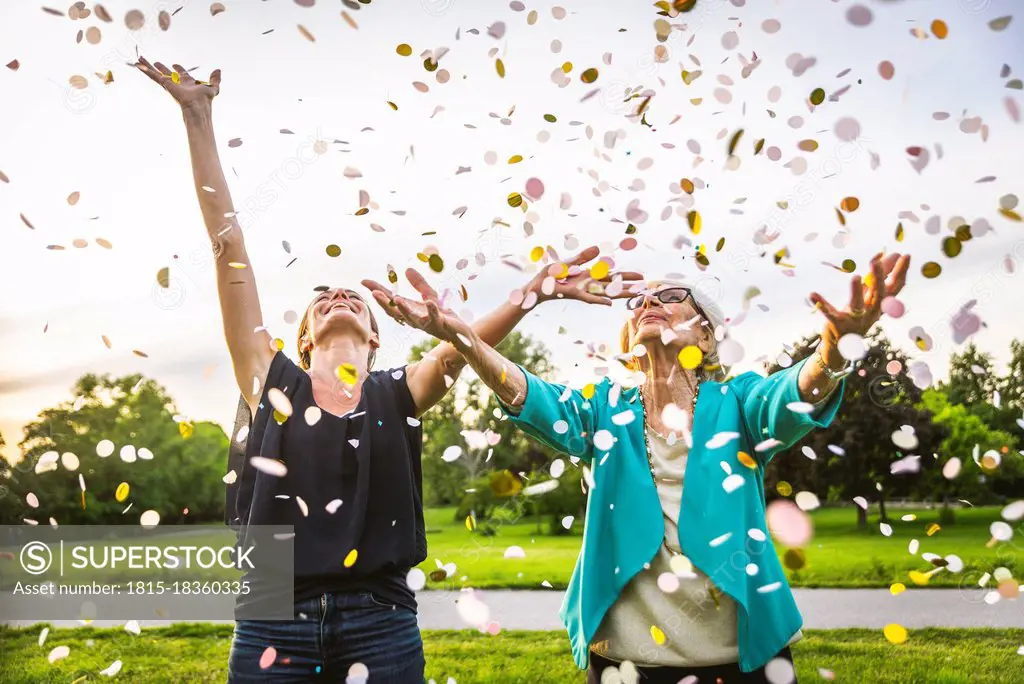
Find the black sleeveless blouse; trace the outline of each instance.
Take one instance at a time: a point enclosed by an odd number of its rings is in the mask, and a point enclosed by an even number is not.
[[[421,456],[422,432],[405,376],[405,368],[373,371],[365,378],[358,407],[342,418],[322,410],[320,420],[310,427],[305,418],[306,409],[315,405],[310,376],[280,351],[273,358],[256,415],[250,424],[250,408],[241,397],[229,452],[228,472],[235,471],[236,479],[226,490],[225,522],[241,534],[248,525],[294,525],[295,601],[330,592],[373,592],[388,602],[416,609],[415,598],[406,581],[407,572],[426,558],[426,538],[423,514]],[[267,397],[271,387],[281,390],[292,403],[293,414],[280,424]],[[288,470],[282,478],[257,470],[248,460],[255,456],[281,460]],[[357,554],[351,567],[345,568],[345,560],[354,549]],[[236,436],[247,425],[249,434],[241,442]]]

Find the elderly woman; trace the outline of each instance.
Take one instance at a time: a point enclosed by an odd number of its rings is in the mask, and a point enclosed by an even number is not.
[[[883,298],[898,294],[904,284],[910,257],[895,254],[875,257],[868,278],[852,277],[849,306],[841,312],[815,292],[810,299],[826,317],[819,346],[811,356],[766,378],[749,371],[728,381],[716,360],[716,339],[722,339],[723,317],[715,303],[681,282],[655,282],[627,301],[628,316],[621,338],[625,363],[641,375],[639,386],[626,388],[607,379],[583,392],[543,381],[502,357],[452,313],[428,301],[425,316],[409,302],[380,289],[373,296],[397,317],[453,345],[497,395],[510,418],[534,439],[584,462],[592,471],[583,544],[561,611],[577,666],[589,669],[589,682],[601,682],[604,669],[615,666],[622,676],[651,684],[696,676],[700,682],[766,681],[766,668],[774,682],[795,679],[788,645],[799,639],[802,620],[766,529],[763,471],[775,453],[792,445],[814,427],[828,426],[839,408],[845,375],[855,366],[840,356],[837,343],[844,334],[864,335],[880,317]]]
[[[290,525],[294,527],[294,621],[241,618],[256,615],[267,597],[256,590],[236,603],[236,623],[228,664],[228,682],[301,681],[365,681],[401,684],[423,681],[424,659],[414,594],[406,579],[408,571],[426,558],[421,467],[422,434],[418,418],[442,398],[466,361],[451,345],[438,345],[419,362],[394,370],[372,370],[381,335],[368,302],[351,288],[320,288],[299,323],[296,364],[266,330],[251,266],[218,155],[212,127],[212,102],[220,88],[220,71],[214,71],[209,83],[197,81],[177,64],[172,69],[140,59],[137,67],[169,93],[180,106],[190,148],[195,188],[215,257],[217,283],[226,341],[241,396],[229,462],[226,521],[242,533],[250,525]],[[599,253],[592,247],[571,260],[572,275],[553,287],[543,287],[543,277],[534,278],[526,288],[539,302],[558,297],[609,305],[612,298],[587,291],[588,271],[579,267]],[[507,303],[466,330],[476,338],[496,344],[526,315],[524,308]],[[413,271],[409,278],[424,297],[439,307],[437,294]],[[427,316],[425,303],[405,301],[407,312]],[[372,290],[382,289],[376,282],[363,281]],[[624,280],[636,280],[640,274],[625,273]]]

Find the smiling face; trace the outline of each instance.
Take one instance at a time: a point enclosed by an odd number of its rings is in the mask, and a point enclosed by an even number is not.
[[[318,294],[308,307],[299,329],[298,338],[300,357],[300,365],[304,368],[308,368],[310,355],[319,342],[333,335],[356,336],[366,342],[370,347],[368,367],[372,366],[376,348],[380,346],[377,322],[365,299],[355,291],[344,288],[335,288]]]
[[[691,345],[698,346],[706,355],[714,346],[714,333],[709,321],[692,296],[681,286],[668,284],[653,287],[630,302],[634,308],[628,312],[629,316],[622,332],[621,343],[623,353],[629,354],[639,343],[648,349],[663,345],[665,331],[671,330],[674,334],[666,345],[678,349]],[[696,317],[694,322],[686,324]]]

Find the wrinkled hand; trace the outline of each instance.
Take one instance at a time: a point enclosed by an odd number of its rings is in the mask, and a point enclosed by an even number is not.
[[[823,313],[827,320],[821,336],[824,344],[834,346],[842,336],[851,333],[864,336],[880,318],[882,301],[887,297],[896,296],[904,287],[910,262],[910,256],[897,253],[884,256],[880,253],[871,260],[872,272],[862,281],[861,275],[854,275],[851,281],[851,292],[849,304],[844,311],[838,310],[816,291],[811,294],[810,299]]]
[[[419,272],[412,268],[406,270],[406,277],[421,296],[421,302],[394,294],[390,289],[372,280],[362,280],[362,284],[370,290],[373,297],[389,316],[400,324],[408,325],[425,332],[442,341],[454,344],[458,342],[465,346],[469,344],[473,335],[471,327],[449,308],[443,307],[436,292],[427,282]]]
[[[208,83],[194,79],[183,67],[177,64],[173,65],[173,72],[160,62],[152,64],[142,56],[134,66],[166,90],[183,109],[198,107],[209,107],[214,97],[218,94],[221,80],[221,73],[218,68],[212,72]]]
[[[573,257],[563,262],[554,263],[544,268],[523,288],[524,306],[529,303],[525,301],[531,292],[536,293],[537,303],[557,299],[575,300],[593,304],[611,305],[613,300],[631,296],[628,286],[634,281],[643,281],[643,274],[635,272],[609,272],[604,278],[596,279],[591,276],[590,268],[583,265],[599,256],[599,248],[594,245],[583,250]]]

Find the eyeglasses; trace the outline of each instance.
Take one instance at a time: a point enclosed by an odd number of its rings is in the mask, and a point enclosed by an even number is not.
[[[707,318],[703,311],[697,302],[690,289],[685,287],[670,287],[654,293],[646,293],[637,295],[628,299],[626,303],[627,309],[632,311],[642,307],[647,296],[657,297],[658,301],[664,304],[675,304],[684,302],[689,298],[698,312],[702,317]]]

